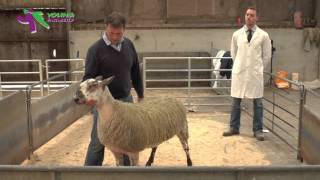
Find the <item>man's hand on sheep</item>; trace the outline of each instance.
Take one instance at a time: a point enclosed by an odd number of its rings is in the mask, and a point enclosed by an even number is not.
[[[108,78],[103,80],[101,77],[94,79],[89,79],[81,83],[79,88],[75,95],[75,102],[81,104],[95,105],[99,114],[98,123],[98,137],[101,143],[105,145],[114,155],[118,166],[122,164],[119,154],[126,154],[129,156],[131,165],[138,165],[139,157],[139,152],[147,148],[152,148],[152,152],[146,165],[149,166],[153,163],[155,153],[158,145],[176,135],[177,135],[186,154],[187,165],[192,167],[192,163],[189,152],[188,139],[189,137],[186,110],[183,104],[175,98],[168,98],[160,97],[149,99],[138,99],[139,103],[125,103],[114,99],[109,91],[108,86],[111,82],[113,77]]]

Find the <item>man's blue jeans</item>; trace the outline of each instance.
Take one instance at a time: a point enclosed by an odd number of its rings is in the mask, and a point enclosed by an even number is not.
[[[253,122],[253,132],[263,131],[263,107],[262,98],[257,98],[252,100],[254,105],[253,108],[254,113]],[[233,98],[232,102],[232,106],[230,124],[230,129],[234,131],[239,132],[240,126],[241,108],[241,103],[242,99],[240,98]]]
[[[104,158],[104,149],[105,149],[104,145],[101,144],[98,138],[97,131],[97,122],[99,117],[98,114],[96,107],[95,106],[92,110],[93,116],[93,125],[91,133],[91,140],[88,147],[84,166],[101,166]],[[120,101],[127,102],[133,102],[133,99],[131,95],[130,95],[127,97],[119,99]],[[129,166],[130,166],[130,161],[128,156],[124,154],[124,158],[123,156],[124,161],[124,165]]]

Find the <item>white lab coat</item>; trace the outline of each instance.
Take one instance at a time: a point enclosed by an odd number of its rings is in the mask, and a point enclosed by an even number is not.
[[[264,88],[264,84],[263,73],[264,69],[271,61],[271,41],[269,37],[268,33],[257,27],[249,44],[247,41],[247,34],[244,27],[234,32],[231,43],[231,55],[234,61],[232,72],[231,93],[231,97],[242,98],[259,98],[263,97]]]

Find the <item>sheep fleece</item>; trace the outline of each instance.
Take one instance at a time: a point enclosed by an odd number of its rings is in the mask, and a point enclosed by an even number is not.
[[[112,115],[109,121],[99,120],[98,127],[98,135],[102,144],[116,146],[130,152],[136,152],[141,151],[146,148],[154,147],[171,138],[178,133],[186,134],[185,135],[188,139],[188,127],[186,117],[186,110],[181,102],[173,98],[153,98],[151,99],[146,99],[139,103],[134,104],[132,103],[126,103],[118,101],[114,101],[113,106],[112,104],[113,110]]]

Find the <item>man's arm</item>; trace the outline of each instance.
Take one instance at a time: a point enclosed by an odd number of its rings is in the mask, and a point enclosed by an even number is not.
[[[268,66],[271,62],[271,47],[272,49],[271,41],[268,35],[269,34],[267,34],[264,39],[262,45],[262,57],[264,68],[268,67]]]
[[[83,81],[84,81],[91,78],[95,78],[98,74],[98,64],[95,51],[93,47],[90,47],[87,53],[85,65],[85,72],[83,77]]]
[[[237,36],[234,34],[236,33],[234,33],[231,40],[231,46],[230,50],[231,56],[233,60],[234,62],[235,60],[235,59],[237,52],[238,49],[237,44]]]
[[[144,92],[142,78],[140,71],[138,56],[136,51],[133,45],[134,44],[131,44],[133,49],[134,55],[134,60],[133,65],[131,69],[131,74],[132,84],[137,94],[139,99],[138,99],[139,101],[144,98]]]

